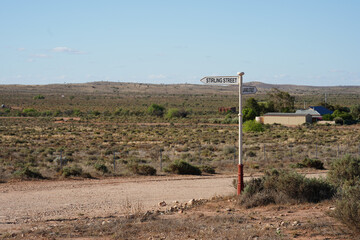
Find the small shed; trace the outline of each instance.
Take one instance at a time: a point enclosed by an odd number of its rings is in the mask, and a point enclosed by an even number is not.
[[[288,113],[266,113],[265,115],[260,118],[260,122],[264,124],[280,124],[289,126],[293,126],[300,125],[306,123],[312,123],[312,116],[309,114]]]

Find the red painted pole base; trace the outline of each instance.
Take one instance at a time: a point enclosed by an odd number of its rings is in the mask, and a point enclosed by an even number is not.
[[[243,166],[242,164],[238,164],[238,180],[237,191],[237,195],[239,195],[243,192],[244,188],[243,171]]]

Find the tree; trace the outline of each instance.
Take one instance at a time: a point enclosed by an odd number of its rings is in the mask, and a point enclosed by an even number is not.
[[[260,115],[261,108],[256,99],[252,98],[248,98],[250,99],[247,99],[245,104],[244,109],[252,109],[257,117],[258,116]]]
[[[257,115],[253,109],[249,108],[244,108],[242,111],[243,117],[243,121],[245,122],[249,120],[254,120]]]
[[[290,112],[294,111],[294,103],[295,97],[291,96],[288,92],[282,91],[276,88],[275,88],[270,92],[268,94],[269,98],[270,96],[270,100],[274,105],[274,110],[280,112]]]
[[[350,112],[354,120],[360,120],[360,104],[356,105],[351,107],[351,111]]]
[[[162,106],[157,104],[152,104],[147,110],[147,111],[150,115],[155,116],[161,117],[163,116],[165,111],[165,107]]]

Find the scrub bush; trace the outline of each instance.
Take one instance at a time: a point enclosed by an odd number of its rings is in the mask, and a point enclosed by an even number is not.
[[[359,183],[360,177],[360,158],[353,157],[349,155],[346,155],[346,156],[340,159],[338,159],[332,162],[330,169],[328,173],[328,178],[331,183],[336,186],[339,187],[343,186],[346,183],[352,185]]]
[[[254,207],[273,203],[278,204],[285,203],[318,202],[323,200],[332,198],[335,193],[335,188],[323,179],[318,179],[314,178],[310,179],[302,175],[292,171],[283,171],[273,170],[268,172],[261,178],[251,180],[245,183],[244,191],[240,198],[240,202],[246,206],[244,207]]]
[[[360,232],[360,183],[359,181],[352,186],[346,184],[341,190],[340,196],[336,203],[334,212],[332,214],[333,216],[341,221],[346,225],[356,232]]]
[[[149,165],[141,165],[136,163],[128,166],[129,170],[134,174],[141,175],[151,176],[156,175],[156,169]]]
[[[83,174],[82,168],[81,168],[77,166],[72,166],[70,167],[65,167],[60,171],[61,175],[65,177],[78,176],[82,176]]]
[[[94,168],[98,171],[102,172],[103,174],[108,173],[108,169],[106,165],[102,163],[96,163],[94,166]]]
[[[199,166],[199,168],[201,171],[202,172],[211,174],[215,174],[216,172],[214,167],[207,165],[203,165]]]
[[[174,161],[169,167],[165,169],[165,172],[184,175],[201,175],[201,171],[200,168],[197,167],[190,164],[189,163],[182,160],[176,160],[178,161]]]
[[[44,179],[44,177],[35,169],[31,169],[27,166],[26,166],[21,169],[15,172],[14,175],[14,176],[18,177],[22,179]]]
[[[306,158],[300,163],[298,163],[294,166],[297,168],[313,168],[322,170],[325,169],[322,161],[318,159],[314,159]]]

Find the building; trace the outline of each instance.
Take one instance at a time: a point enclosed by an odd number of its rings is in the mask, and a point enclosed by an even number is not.
[[[301,125],[305,123],[312,123],[312,115],[308,114],[290,113],[267,113],[263,115],[265,116],[258,117],[257,120],[258,121],[264,124],[280,124],[284,125],[291,126]]]
[[[330,110],[329,110],[324,107],[320,106],[311,106],[307,109],[303,110],[298,110],[297,109],[296,114],[310,114],[312,117],[312,121],[315,122],[321,120],[322,120],[322,116],[326,114],[331,114],[334,112]]]

